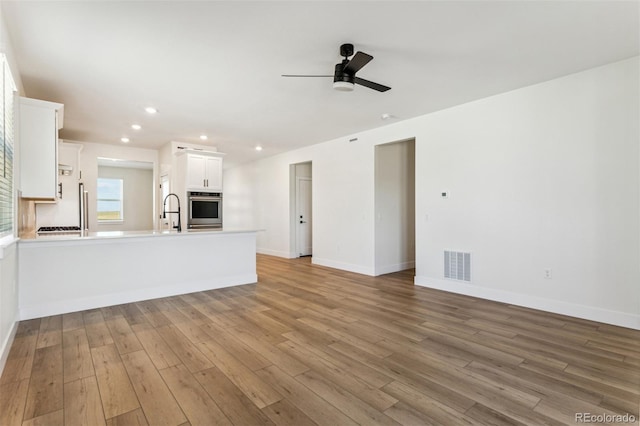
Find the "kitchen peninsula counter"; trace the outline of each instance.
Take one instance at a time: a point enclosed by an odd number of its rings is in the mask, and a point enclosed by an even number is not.
[[[93,232],[61,233],[37,235],[33,233],[21,236],[20,241],[24,243],[50,242],[61,241],[82,241],[107,239],[130,238],[161,237],[214,234],[218,235],[223,234],[227,234],[253,232],[257,232],[260,230],[226,229],[219,229],[201,230],[203,229],[185,231],[181,232],[164,230],[164,231],[149,230],[137,231],[105,231]]]
[[[48,235],[21,239],[18,243],[20,284],[19,304],[21,320],[108,306],[256,282],[256,230],[221,229],[178,233],[174,231],[133,231],[99,232],[70,235]]]

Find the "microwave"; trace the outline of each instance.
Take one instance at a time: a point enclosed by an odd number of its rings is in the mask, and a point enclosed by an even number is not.
[[[187,229],[222,228],[222,193],[194,192],[188,192],[188,214]]]

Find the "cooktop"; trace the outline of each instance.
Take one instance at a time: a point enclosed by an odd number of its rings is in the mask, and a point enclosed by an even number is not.
[[[37,231],[38,234],[55,233],[79,233],[81,230],[79,226],[49,226],[45,227],[40,227]]]

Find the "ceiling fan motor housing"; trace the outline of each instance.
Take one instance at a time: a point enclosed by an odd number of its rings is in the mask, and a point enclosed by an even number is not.
[[[354,83],[354,75],[346,73],[344,70],[346,63],[348,63],[348,60],[344,60],[344,61],[335,65],[334,80],[334,82],[342,81],[345,82]]]

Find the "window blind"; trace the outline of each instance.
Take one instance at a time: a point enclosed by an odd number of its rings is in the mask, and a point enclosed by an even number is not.
[[[2,97],[0,104],[0,236],[4,236],[13,233],[13,204],[14,199],[13,192],[13,164],[14,142],[14,97],[16,89],[5,55],[0,55],[1,61],[1,80],[0,90]]]

